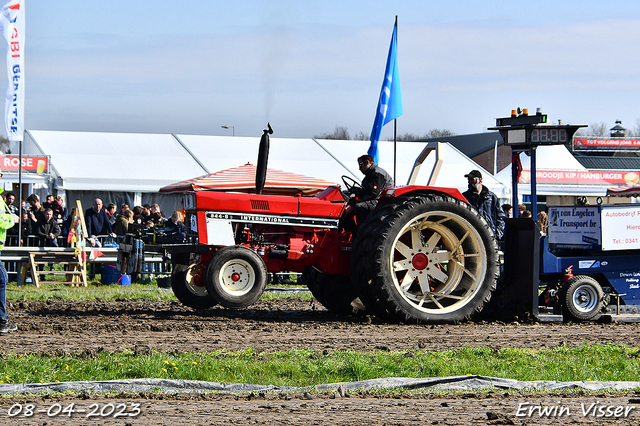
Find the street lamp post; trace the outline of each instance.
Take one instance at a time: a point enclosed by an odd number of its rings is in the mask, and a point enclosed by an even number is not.
[[[232,136],[235,136],[235,128],[234,126],[224,125],[220,127],[227,129],[231,128],[232,130]]]

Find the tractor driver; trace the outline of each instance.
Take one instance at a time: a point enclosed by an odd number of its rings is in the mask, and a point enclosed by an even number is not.
[[[364,155],[357,158],[359,169],[365,176],[362,181],[361,187],[353,187],[347,195],[350,197],[341,220],[344,230],[354,232],[357,226],[364,223],[369,212],[376,208],[382,189],[395,186],[393,178],[383,169],[374,163],[373,158],[369,155]]]

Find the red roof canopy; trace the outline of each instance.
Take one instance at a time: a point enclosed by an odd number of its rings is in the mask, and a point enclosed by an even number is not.
[[[606,196],[617,196],[640,197],[640,185],[632,185],[630,186],[624,186],[608,188]]]
[[[256,166],[249,163],[239,167],[210,174],[179,182],[160,188],[160,192],[166,193],[196,191],[206,190],[215,191],[256,192],[255,184]],[[334,183],[315,178],[273,169],[267,169],[266,182],[262,193],[272,195],[294,195],[300,193],[304,196],[312,196],[330,186],[338,186]]]

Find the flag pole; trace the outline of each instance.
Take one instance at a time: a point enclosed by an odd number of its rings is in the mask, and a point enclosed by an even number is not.
[[[397,155],[397,119],[394,119],[394,154],[393,158],[394,170],[393,175],[394,183],[395,185],[397,181],[396,178],[396,169],[397,161],[396,163]],[[398,35],[398,28],[397,30],[398,22],[398,15],[395,16],[396,42],[396,61],[397,59],[397,55]]]

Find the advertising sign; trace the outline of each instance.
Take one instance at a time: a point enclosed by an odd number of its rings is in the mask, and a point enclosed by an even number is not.
[[[613,151],[622,150],[640,150],[640,139],[615,138],[577,137],[573,141],[574,150],[615,150]]]
[[[601,220],[602,222],[602,250],[619,250],[640,249],[640,205],[630,205],[602,206]]]
[[[584,185],[608,185],[612,186],[635,185],[640,182],[640,171],[628,170],[542,170],[538,169],[536,172],[536,180],[538,184],[561,184]],[[530,170],[523,170],[518,183],[529,183],[531,180],[531,174]]]
[[[22,156],[22,169],[23,173],[36,173],[41,175],[49,173],[49,158],[45,156]],[[11,172],[18,172],[20,161],[19,156],[7,155],[0,157],[0,167],[4,173]]]
[[[600,221],[599,206],[554,206],[549,208],[548,215],[549,219],[548,230],[549,245],[553,247],[564,248],[597,249],[601,246]]]

